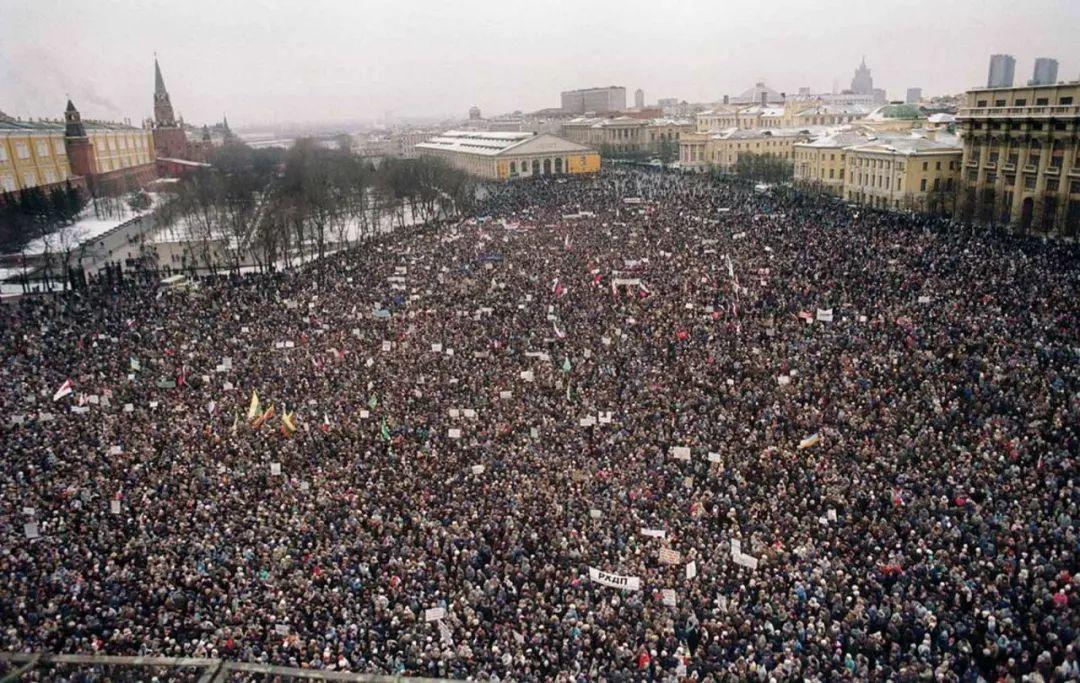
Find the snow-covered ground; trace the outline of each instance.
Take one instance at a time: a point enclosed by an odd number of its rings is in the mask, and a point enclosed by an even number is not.
[[[135,211],[128,208],[123,217],[100,219],[95,216],[92,204],[88,205],[83,211],[78,221],[55,231],[44,237],[36,238],[30,242],[18,253],[33,256],[43,254],[47,251],[55,253],[72,249],[85,242],[91,240],[128,221],[151,212],[165,201],[167,197],[151,192],[151,207],[144,211]]]

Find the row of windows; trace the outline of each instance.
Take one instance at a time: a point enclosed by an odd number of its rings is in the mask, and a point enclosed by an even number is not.
[[[1026,98],[1017,98],[1012,104],[1008,104],[1006,99],[998,99],[994,100],[993,107],[1005,107],[1007,106],[1020,107],[1028,106]],[[1060,96],[1058,102],[1058,106],[1068,106],[1073,104],[1073,96]],[[1040,98],[1035,98],[1033,106],[1050,106],[1050,98],[1042,97]],[[977,100],[976,107],[988,107],[988,100]]]

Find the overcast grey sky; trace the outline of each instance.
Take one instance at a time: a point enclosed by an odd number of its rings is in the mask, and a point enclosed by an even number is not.
[[[989,54],[1003,51],[1017,57],[1017,83],[1027,81],[1036,55],[1060,60],[1059,80],[1080,78],[1080,0],[650,0],[517,1],[513,0],[0,0],[0,110],[20,116],[59,116],[68,92],[86,116],[140,120],[152,113],[153,53],[157,51],[174,106],[190,122],[216,121],[226,111],[233,126],[296,121],[341,121],[380,117],[387,111],[404,116],[461,115],[474,103],[487,114],[558,106],[560,89],[615,84],[645,90],[647,102],[663,96],[706,102],[740,92],[762,78],[776,90],[792,92],[805,85],[822,92],[847,85],[864,52],[876,83],[898,99],[908,86],[921,86],[926,94],[952,93],[985,82]]]

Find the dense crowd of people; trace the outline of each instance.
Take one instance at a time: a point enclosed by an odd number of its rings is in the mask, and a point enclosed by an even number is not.
[[[667,173],[617,170],[593,178],[535,180],[492,188],[474,219],[386,235],[290,273],[205,281],[190,291],[119,282],[65,298],[27,299],[3,308],[0,402],[4,414],[0,570],[0,650],[209,657],[324,669],[482,680],[941,681],[1066,681],[1079,677],[1076,455],[1080,449],[1077,247],[985,232],[916,216],[872,211],[779,189],[759,193],[743,184]]]

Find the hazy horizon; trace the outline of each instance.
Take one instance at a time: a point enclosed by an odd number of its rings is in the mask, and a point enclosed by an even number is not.
[[[224,0],[83,2],[0,0],[0,110],[14,116],[59,118],[69,94],[85,117],[140,121],[152,114],[153,60],[156,51],[176,112],[192,123],[216,122],[226,113],[233,127],[377,120],[386,116],[421,118],[463,117],[474,103],[487,115],[559,106],[561,90],[613,84],[626,86],[631,106],[636,88],[643,88],[648,104],[663,96],[704,103],[740,93],[761,79],[777,91],[792,93],[805,86],[819,93],[846,88],[864,53],[876,84],[897,100],[908,87],[921,87],[927,96],[957,93],[984,84],[990,53],[1008,53],[1017,57],[1016,84],[1027,82],[1036,56],[1059,59],[1059,81],[1080,78],[1076,30],[1080,23],[1080,2],[1069,0],[946,2],[939,0],[885,0],[865,9],[848,2],[777,0],[763,4],[681,3],[674,7],[638,2],[547,3],[543,5],[469,0],[454,3],[400,2],[249,3]]]

